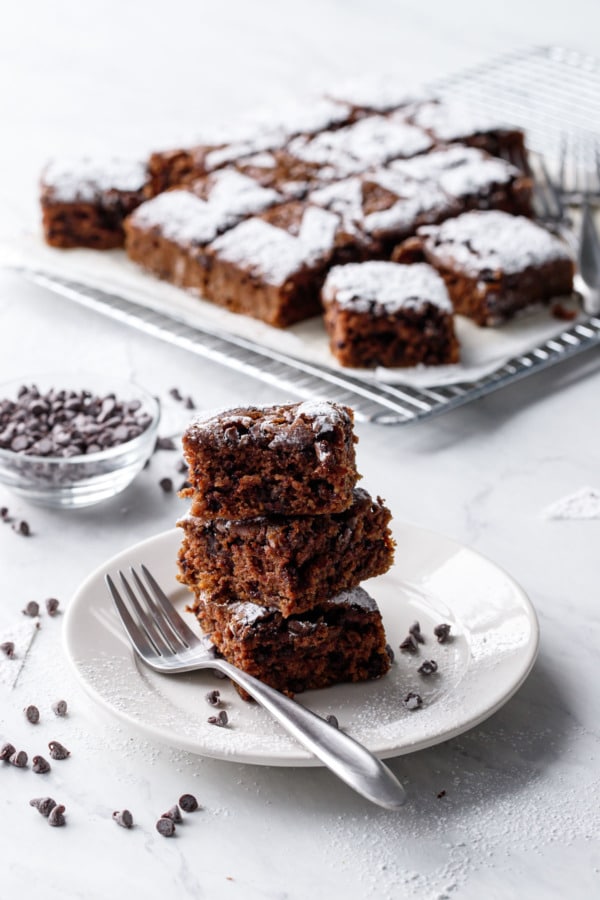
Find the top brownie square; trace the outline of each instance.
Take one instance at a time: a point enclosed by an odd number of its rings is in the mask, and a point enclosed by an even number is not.
[[[201,518],[243,519],[265,514],[310,515],[340,512],[348,508],[353,500],[353,490],[359,477],[356,470],[352,410],[326,401],[307,401],[302,403],[277,406],[237,408],[200,414],[193,419],[183,435],[184,455],[189,467],[188,479],[191,486],[181,495],[192,497],[191,514]]]

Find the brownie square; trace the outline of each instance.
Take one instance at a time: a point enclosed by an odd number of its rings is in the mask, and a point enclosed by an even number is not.
[[[331,352],[342,365],[356,367],[398,367],[447,364],[458,362],[459,349],[453,326],[452,307],[444,282],[432,267],[425,264],[403,265],[391,262],[371,261],[332,268],[326,280],[322,292],[326,328],[329,335]]]
[[[189,467],[188,479],[191,487],[181,494],[192,498],[191,515],[206,518],[240,519],[267,514],[292,515],[308,515],[341,512],[353,503],[353,490],[359,477],[356,470],[352,410],[324,401],[307,401],[288,405],[238,408],[200,414],[193,419],[183,435],[184,455]]]
[[[382,677],[390,668],[390,659],[386,647],[386,637],[377,603],[362,588],[358,587],[322,602],[312,610],[285,619],[278,610],[247,602],[227,602],[216,600],[208,595],[199,595],[193,609],[202,629],[210,638],[221,656],[234,665],[282,692],[292,694],[344,682],[358,682]]]
[[[58,248],[86,247],[101,250],[123,246],[124,240],[123,224],[125,217],[152,194],[149,173],[145,163],[138,160],[118,159],[99,160],[84,158],[76,160],[61,160],[49,164],[41,178],[41,201],[44,236],[47,243]]]
[[[425,226],[419,229],[416,237],[408,239],[394,251],[393,258],[401,262],[425,260],[437,269],[445,280],[455,311],[472,319],[479,325],[487,326],[500,324],[526,308],[572,292],[574,267],[570,254],[563,242],[529,219],[499,211],[472,211],[436,226]]]
[[[210,258],[205,289],[206,298],[232,311],[255,317],[275,327],[284,327],[319,314],[321,310],[319,293],[325,272],[339,244],[344,244],[346,237],[339,218],[335,213],[297,201],[290,202],[249,219],[217,238],[207,249]]]
[[[492,115],[478,111],[471,105],[452,100],[431,99],[416,104],[410,112],[403,111],[409,121],[425,130],[436,144],[462,143],[485,150],[491,154],[509,159],[527,171],[526,151],[523,131],[502,121]]]
[[[393,562],[394,543],[388,526],[392,515],[380,499],[375,500],[364,490],[356,488],[351,506],[341,513],[306,516],[264,516],[239,520],[185,518],[178,523],[185,534],[178,558],[180,580],[196,594],[207,592],[214,598],[248,601],[278,609],[284,617],[305,612],[318,604],[321,600],[357,586],[364,580],[385,573]]]

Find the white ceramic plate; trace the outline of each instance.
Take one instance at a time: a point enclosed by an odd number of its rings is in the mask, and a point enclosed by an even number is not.
[[[535,613],[523,590],[501,569],[475,552],[447,538],[408,525],[396,524],[397,562],[390,572],[365,584],[381,608],[387,635],[397,657],[389,674],[381,680],[357,685],[343,685],[299,695],[300,701],[322,715],[335,714],[341,726],[382,758],[413,752],[451,738],[478,724],[502,706],[522,684],[535,660],[538,643],[538,627]],[[65,622],[66,650],[87,693],[132,727],[150,737],[191,752],[244,763],[299,766],[321,765],[258,706],[242,701],[232,685],[207,671],[165,677],[148,669],[134,656],[103,582],[105,573],[145,562],[182,612],[190,594],[175,581],[176,556],[182,533],[177,528],[136,544],[102,565],[80,586],[68,609]],[[231,725],[222,729],[206,722],[212,711],[204,694],[215,687],[220,690]],[[426,642],[415,656],[397,649],[413,620],[418,619]],[[433,635],[433,627],[442,621],[452,624],[452,641],[439,645]],[[410,712],[402,702],[408,691],[416,691],[423,697],[423,708]],[[416,671],[423,659],[435,659],[439,667],[437,674],[425,678]]]

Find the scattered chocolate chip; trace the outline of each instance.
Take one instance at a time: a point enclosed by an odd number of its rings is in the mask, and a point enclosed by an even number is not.
[[[15,654],[15,647],[14,642],[10,641],[4,641],[0,646],[0,650],[9,658],[14,658]]]
[[[409,692],[406,696],[403,701],[404,704],[407,709],[412,711],[418,709],[422,706],[422,698],[418,693],[414,692]]]
[[[166,437],[158,437],[155,444],[155,450],[161,450],[172,451],[177,449],[176,445],[172,438]]]
[[[437,799],[441,799],[446,796],[447,791],[444,789],[439,792],[436,794]]]
[[[42,798],[34,798],[29,801],[29,805],[37,809],[41,815],[47,818],[51,812],[57,805],[55,800],[50,797],[44,797]]]
[[[429,676],[437,672],[438,668],[438,664],[435,660],[431,659],[432,660],[424,660],[420,667],[417,669],[418,673],[425,676]]]
[[[25,607],[22,611],[23,614],[32,617],[37,617],[39,614],[39,605],[37,601],[32,600],[27,603]]]
[[[37,774],[45,774],[51,770],[51,767],[48,761],[42,756],[37,755],[33,757],[32,764],[32,771]]]
[[[191,487],[191,483],[186,479],[179,485],[178,492],[180,493],[186,490],[190,487]]]
[[[189,396],[185,398],[184,405],[185,409],[190,410],[195,410],[196,408],[195,404],[193,400],[190,396]]]
[[[188,472],[188,465],[186,461],[182,459],[183,460],[180,460],[177,466],[177,472],[181,474],[183,474]]]
[[[0,749],[0,761],[8,761],[12,755],[16,752],[16,748],[11,743],[5,742]]]
[[[133,827],[133,817],[131,813],[128,809],[123,809],[125,810],[115,811],[112,813],[112,817],[115,822],[122,827],[129,829]]]
[[[176,830],[174,822],[170,818],[160,817],[156,823],[156,830],[162,835],[168,837],[173,836]]]
[[[52,704],[52,709],[56,716],[62,717],[66,716],[67,712],[67,704],[65,700],[59,700]]]
[[[159,481],[159,485],[164,493],[171,493],[173,490],[173,484],[172,479],[168,477],[164,477]]]
[[[220,702],[220,692],[216,689],[209,692],[205,695],[207,702],[212,706],[219,706]]]
[[[207,721],[211,724],[216,725],[220,727],[225,727],[228,723],[228,718],[227,713],[222,709],[217,716],[210,716]]]
[[[408,631],[415,639],[418,643],[422,644],[425,643],[425,639],[421,632],[420,624],[419,621],[415,621],[409,628]]]
[[[38,724],[40,717],[39,709],[34,705],[28,705],[24,710],[25,716],[31,724]]]
[[[180,402],[184,399],[183,398],[178,388],[174,387],[169,390],[170,395],[175,401]]]
[[[65,806],[61,804],[62,805],[55,805],[50,812],[48,818],[48,823],[50,826],[57,827],[64,826],[66,822],[64,814],[65,812]]]
[[[395,659],[395,654],[393,649],[390,644],[386,644],[385,650],[391,664],[392,663],[393,663]]]
[[[413,634],[409,633],[399,646],[400,650],[407,651],[412,653],[416,653],[418,649],[418,644],[417,640]]]
[[[58,614],[59,610],[59,600],[55,598],[48,598],[45,602],[46,611],[48,615],[52,617]]]
[[[166,812],[162,814],[161,818],[166,818],[170,819],[177,824],[182,822],[182,818],[181,813],[179,806],[175,804]]]
[[[8,507],[4,506],[0,508],[0,519],[5,522],[9,521],[10,516]]]
[[[434,627],[433,632],[437,639],[438,643],[443,643],[447,642],[450,636],[451,625],[447,623],[442,623]]]
[[[70,751],[67,750],[62,744],[57,741],[50,741],[48,745],[50,754],[51,757],[56,760],[63,760],[70,756]]]
[[[179,805],[186,813],[190,813],[196,811],[199,807],[197,800],[194,795],[188,794],[183,794],[179,799]]]
[[[30,536],[31,532],[30,527],[27,521],[22,520],[17,524],[13,525],[13,530],[23,536]]]
[[[27,766],[28,758],[28,754],[23,750],[19,750],[21,751],[16,751],[9,757],[8,762],[16,767],[23,768]]]
[[[326,721],[333,727],[337,729],[339,729],[339,722],[336,716],[332,714],[328,714],[325,718]]]

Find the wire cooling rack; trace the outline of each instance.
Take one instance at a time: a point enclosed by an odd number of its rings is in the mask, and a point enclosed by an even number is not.
[[[600,344],[600,316],[592,316],[571,326],[549,340],[499,366],[495,371],[475,380],[428,388],[374,383],[320,364],[306,362],[238,336],[187,323],[112,293],[43,271],[20,267],[22,276],[60,295],[160,339],[278,387],[297,397],[326,399],[352,406],[358,419],[385,424],[411,424],[469,402]],[[565,131],[574,140],[600,134],[600,60],[572,51],[556,47],[540,47],[510,54],[431,85],[438,94],[467,101],[474,109],[491,110],[499,117],[526,128],[529,148],[543,155],[550,165],[557,161]]]

